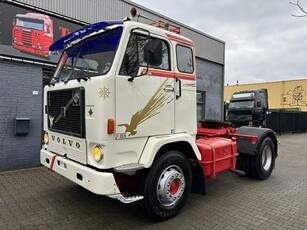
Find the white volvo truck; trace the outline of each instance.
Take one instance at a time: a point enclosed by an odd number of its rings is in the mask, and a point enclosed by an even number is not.
[[[44,90],[44,144],[41,150],[41,163],[52,171],[58,173],[94,193],[117,199],[125,203],[142,202],[150,218],[160,221],[168,219],[176,215],[185,203],[190,192],[205,193],[205,178],[216,178],[216,173],[227,170],[233,171],[240,170],[250,177],[262,180],[266,179],[271,175],[277,155],[277,141],[273,130],[248,127],[242,127],[236,130],[229,123],[201,121],[201,126],[197,128],[196,99],[195,47],[193,41],[171,31],[128,20],[102,22],[87,26],[57,41],[50,47],[50,51],[63,50],[52,80]]]

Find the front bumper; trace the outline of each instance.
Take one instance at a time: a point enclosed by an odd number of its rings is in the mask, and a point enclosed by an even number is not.
[[[88,190],[96,194],[103,195],[108,195],[121,194],[117,186],[116,182],[112,173],[106,172],[100,172],[90,168],[86,166],[52,153],[47,150],[43,149],[40,152],[40,160],[43,165],[65,177],[78,184]]]
[[[25,46],[20,44],[14,43],[12,45],[14,48],[24,52],[27,52],[33,54],[42,56],[47,57],[48,57],[49,53],[49,50],[40,50],[36,48],[30,47]]]

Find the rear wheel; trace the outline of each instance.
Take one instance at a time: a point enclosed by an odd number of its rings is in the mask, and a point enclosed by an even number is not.
[[[192,177],[192,173],[190,165],[182,153],[175,151],[169,151],[158,158],[150,170],[145,182],[144,191],[144,202],[145,208],[149,217],[155,220],[160,221],[166,220],[176,215],[182,207],[187,199],[191,189]]]
[[[243,170],[245,172],[246,176],[257,179],[262,180],[269,178],[271,174],[275,164],[275,148],[272,140],[270,137],[266,137],[262,142],[259,151],[258,155],[256,156],[243,155],[239,157],[239,165],[240,165],[239,169]]]

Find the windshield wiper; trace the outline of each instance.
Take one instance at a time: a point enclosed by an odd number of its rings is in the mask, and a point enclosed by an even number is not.
[[[89,73],[88,72],[81,69],[82,73],[86,76],[77,79],[77,80],[79,83],[81,79],[85,81],[89,80],[91,77]]]
[[[52,78],[49,82],[48,86],[52,85],[52,86],[56,85],[54,84],[59,82],[60,81],[55,78]]]
[[[71,77],[75,69],[75,67],[79,58],[79,57],[81,53],[84,42],[83,40],[82,42],[79,49],[78,54],[75,58],[76,59],[74,62],[72,57],[72,70],[68,77],[67,78],[64,82],[66,85],[67,83]]]

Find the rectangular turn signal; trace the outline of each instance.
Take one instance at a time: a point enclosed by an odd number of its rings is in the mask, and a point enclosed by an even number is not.
[[[115,130],[115,123],[114,119],[108,119],[108,134],[113,134]]]

